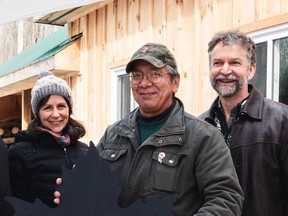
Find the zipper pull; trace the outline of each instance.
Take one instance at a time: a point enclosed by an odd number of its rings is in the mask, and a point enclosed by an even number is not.
[[[66,147],[63,148],[65,155],[65,160],[67,169],[73,169],[74,165],[74,163],[72,161],[70,156],[67,151]]]

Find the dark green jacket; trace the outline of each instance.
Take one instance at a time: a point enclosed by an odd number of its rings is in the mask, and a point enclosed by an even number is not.
[[[230,216],[236,216],[241,214],[243,198],[243,194],[239,184],[229,151],[219,131],[209,124],[191,115],[184,112],[183,104],[177,98],[177,102],[173,110],[168,119],[159,131],[151,136],[140,146],[137,131],[137,109],[132,112],[125,118],[108,127],[104,135],[97,146],[100,151],[100,155],[103,159],[107,160],[112,168],[123,166],[122,189],[119,202],[122,207],[127,207],[139,198],[143,201],[147,201],[158,195],[178,194],[178,197],[173,206],[172,211],[174,215],[185,216],[197,215]]]

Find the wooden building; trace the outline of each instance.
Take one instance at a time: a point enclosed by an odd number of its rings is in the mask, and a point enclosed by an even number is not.
[[[53,13],[38,20],[38,22],[53,25],[66,25],[62,28],[68,28],[68,39],[78,37],[71,44],[58,52],[53,53],[53,64],[46,65],[45,69],[54,71],[58,75],[67,79],[73,91],[74,106],[73,115],[85,124],[88,133],[84,141],[93,140],[96,144],[107,126],[120,118],[136,106],[130,93],[128,79],[125,75],[125,66],[135,51],[141,46],[148,42],[165,43],[176,57],[181,78],[179,91],[176,95],[184,102],[186,111],[198,115],[209,108],[216,95],[209,82],[209,75],[207,45],[214,33],[231,28],[241,30],[250,34],[257,44],[257,49],[261,55],[257,58],[260,70],[253,81],[261,89],[266,96],[275,100],[282,100],[279,94],[284,90],[288,93],[287,84],[280,82],[287,72],[283,69],[288,65],[287,60],[288,28],[286,24],[288,20],[288,0],[156,0],[108,0],[82,7],[68,14],[63,11]],[[21,80],[14,80],[18,83],[17,94],[21,94],[21,103],[22,129],[24,129],[31,118],[30,91],[36,76],[43,67],[33,68],[33,64],[40,64],[37,62],[25,67],[25,72],[35,69],[32,75]],[[4,89],[13,88],[13,84],[3,85],[4,80],[11,74],[24,73],[21,68],[0,77],[0,92]],[[13,96],[17,92],[11,92],[1,97]],[[23,85],[30,80],[29,85]],[[21,85],[26,86],[21,90]]]

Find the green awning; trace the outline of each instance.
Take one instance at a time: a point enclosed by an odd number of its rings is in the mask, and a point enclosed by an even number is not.
[[[75,36],[71,38],[67,38],[68,36],[68,29],[66,25],[58,30],[35,44],[34,45],[8,60],[0,65],[0,76],[2,76],[18,70],[34,63],[42,60],[52,56],[69,45],[82,35],[81,34]]]

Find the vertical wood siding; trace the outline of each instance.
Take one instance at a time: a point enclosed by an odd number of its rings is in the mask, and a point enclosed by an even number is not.
[[[216,95],[209,82],[209,75],[207,45],[212,36],[216,32],[230,28],[238,28],[245,31],[251,31],[267,27],[285,22],[288,10],[288,0],[167,0],[115,0],[101,8],[69,23],[69,32],[71,36],[82,32],[81,47],[81,75],[77,78],[74,89],[76,110],[75,115],[85,123],[88,132],[87,139],[97,142],[110,122],[111,111],[110,98],[111,93],[110,68],[125,65],[136,49],[148,42],[156,42],[166,44],[176,57],[181,78],[180,87],[177,96],[184,102],[185,110],[197,116],[209,107]]]

